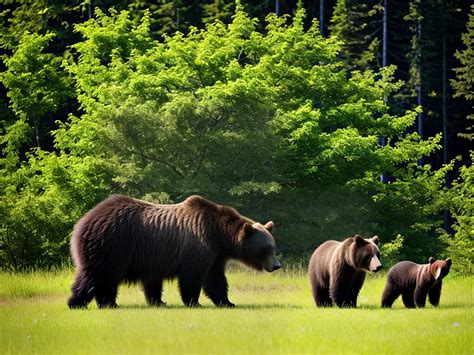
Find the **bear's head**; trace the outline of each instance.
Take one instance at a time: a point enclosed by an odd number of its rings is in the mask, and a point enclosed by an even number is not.
[[[270,221],[264,225],[257,223],[250,223],[246,222],[243,226],[240,240],[239,255],[239,259],[248,265],[258,270],[264,269],[269,272],[272,272],[281,268],[280,264],[276,257],[276,246],[274,238],[271,233],[274,227],[273,222]]]
[[[431,257],[429,258],[430,270],[431,274],[433,275],[436,281],[441,281],[449,272],[452,262],[450,258],[448,258],[445,260],[436,260],[435,258]]]
[[[380,252],[378,247],[379,241],[378,235],[368,239],[364,239],[361,235],[355,235],[353,241],[351,252],[352,263],[355,268],[359,270],[374,272],[380,271],[383,267],[380,261]]]

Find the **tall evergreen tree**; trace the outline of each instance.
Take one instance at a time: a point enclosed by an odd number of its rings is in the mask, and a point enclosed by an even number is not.
[[[472,102],[474,99],[474,47],[473,49],[474,41],[474,5],[472,5],[468,21],[466,25],[467,29],[461,36],[463,44],[466,45],[464,49],[455,53],[455,57],[460,61],[461,66],[453,70],[456,72],[456,78],[450,81],[455,91],[455,97],[462,97],[467,101],[471,102],[471,108],[473,113],[474,109]],[[460,136],[473,140],[474,138],[474,127],[472,122],[467,129],[467,132],[460,133]],[[474,114],[472,113],[467,116],[468,120],[474,120]]]
[[[383,8],[378,0],[373,0],[362,3],[355,0],[337,0],[331,20],[330,30],[332,35],[336,37],[343,42],[341,56],[349,69],[356,69],[379,68],[381,65],[380,47],[382,31],[381,25],[382,13]]]

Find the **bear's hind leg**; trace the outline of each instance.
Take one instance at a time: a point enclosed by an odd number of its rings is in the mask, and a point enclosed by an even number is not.
[[[199,302],[199,298],[202,285],[201,282],[201,277],[195,273],[189,272],[191,273],[181,273],[178,278],[178,281],[181,297],[184,304],[189,307],[198,307],[200,306]]]
[[[83,271],[79,271],[76,276],[76,278],[71,288],[72,293],[67,303],[69,308],[73,309],[78,308],[86,308],[91,301],[94,296],[94,283],[91,278],[86,275]]]
[[[143,286],[145,295],[147,301],[150,306],[158,306],[158,307],[167,305],[166,304],[166,303],[162,301],[162,289],[163,281],[161,280],[153,280],[155,281],[151,281],[143,282]]]
[[[95,291],[95,296],[97,304],[99,308],[117,308],[116,300],[118,289],[118,283],[114,283],[110,282],[102,282],[97,284]]]
[[[401,292],[397,289],[394,287],[387,284],[383,292],[381,304],[383,308],[391,308],[396,299],[400,296]]]
[[[407,289],[409,290],[404,290],[402,293],[402,300],[406,308],[415,308],[414,295],[414,290],[412,289]]]
[[[227,307],[232,308],[236,306],[228,300],[228,283],[225,274],[225,265],[224,261],[218,260],[211,267],[205,279],[204,284],[204,291],[216,306],[221,307]]]
[[[316,287],[313,292],[313,296],[316,304],[319,307],[332,307],[332,302],[329,294],[329,290],[328,288],[320,287]]]

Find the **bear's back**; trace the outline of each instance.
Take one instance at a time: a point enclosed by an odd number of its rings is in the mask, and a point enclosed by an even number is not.
[[[409,261],[401,261],[393,266],[388,272],[387,277],[397,284],[404,286],[412,286],[416,283],[417,279],[420,275],[420,273],[423,273],[427,265],[422,265]]]

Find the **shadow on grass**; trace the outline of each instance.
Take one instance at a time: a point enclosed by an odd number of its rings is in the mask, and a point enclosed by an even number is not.
[[[423,308],[408,308],[402,305],[398,305],[394,306],[391,308],[382,308],[381,306],[377,305],[365,305],[359,306],[355,309],[372,310],[390,310],[394,311],[405,310],[425,310],[423,309],[432,310],[436,310],[436,309],[440,310],[447,309],[445,310],[452,309],[473,309],[474,304],[467,303],[463,303],[461,304],[457,304],[439,305],[438,307],[434,307],[430,305],[428,305]]]
[[[143,304],[130,304],[120,305],[116,308],[106,308],[105,310],[135,309],[140,310],[163,310],[188,309],[199,310],[201,309],[206,310],[210,309],[221,310],[248,310],[271,309],[301,309],[304,307],[298,305],[288,304],[284,304],[271,303],[267,304],[239,304],[234,308],[220,308],[213,305],[206,305],[198,307],[190,308],[183,305],[175,304],[158,307],[155,307]],[[101,310],[103,309],[93,308],[96,310]]]

